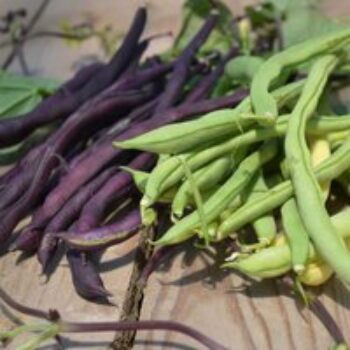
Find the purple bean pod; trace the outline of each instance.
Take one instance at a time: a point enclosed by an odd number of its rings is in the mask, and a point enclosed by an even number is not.
[[[60,89],[54,94],[45,100],[36,108],[25,116],[21,116],[0,121],[0,147],[7,146],[16,143],[28,135],[31,131],[40,126],[58,119],[66,118],[78,108],[82,104],[98,93],[103,90],[116,80],[129,64],[138,45],[138,41],[143,31],[146,21],[146,10],[142,7],[137,12],[129,31],[124,40],[120,48],[108,64],[101,69],[90,79],[83,84],[70,81],[68,87],[80,85],[82,88],[74,93],[67,94],[68,89],[67,86]]]
[[[224,72],[226,64],[233,58],[239,54],[239,49],[236,47],[232,47],[224,57],[220,61],[216,67],[202,79],[199,83],[186,98],[185,103],[189,103],[196,102],[203,99],[207,98],[209,93],[210,93],[218,79],[221,77]]]
[[[94,228],[85,232],[76,232],[58,233],[54,235],[63,240],[72,248],[82,251],[94,251],[107,248],[113,245],[122,243],[135,235],[141,227],[141,220],[138,208],[135,208],[129,212],[121,219],[114,223],[105,226]]]
[[[132,185],[132,176],[128,173],[124,171],[121,171],[110,178],[94,196],[87,202],[82,211],[77,224],[77,229],[81,232],[87,231],[100,224],[105,215],[108,208],[112,202],[122,195],[122,191],[129,186]],[[129,165],[132,168],[139,170],[149,170],[154,163],[154,155],[145,152],[138,155]]]
[[[45,150],[33,180],[30,186],[20,201],[13,204],[8,213],[0,222],[0,242],[6,241],[17,224],[28,212],[41,195],[44,187],[43,185],[47,180],[57,165],[58,161],[56,155],[64,153],[68,147],[77,136],[81,137],[81,130],[86,128],[90,124],[96,122],[96,119],[100,119],[111,111],[117,108],[128,108],[143,103],[151,98],[153,91],[133,93],[127,92],[116,97],[111,94],[112,91],[108,90],[108,97],[100,103],[95,105],[93,108],[87,110],[85,105],[81,107],[86,112],[78,112],[73,116],[67,120],[65,124],[55,133],[53,138],[54,142],[48,142],[45,146]],[[44,224],[47,224],[48,219]],[[55,212],[61,208],[59,207]]]
[[[101,300],[106,302],[108,297],[112,296],[105,288],[102,280],[99,275],[95,265],[88,255],[83,255],[82,253],[75,250],[69,250],[66,254],[72,276],[73,286],[74,284],[75,289],[80,296],[88,300]]]
[[[206,40],[217,23],[218,17],[217,15],[209,15],[202,27],[190,42],[184,50],[177,59],[175,64],[173,73],[168,83],[162,99],[156,109],[156,112],[161,112],[175,105],[179,99],[182,93],[185,83],[188,78],[191,63],[196,53]]]
[[[82,207],[91,196],[118,170],[115,166],[104,171],[93,180],[85,186],[72,197],[52,219],[44,230],[32,228],[30,225],[21,232],[21,233],[11,245],[11,250],[32,251],[36,251],[39,247],[44,250],[47,255],[47,246],[48,242],[41,244],[41,240],[45,232],[58,232],[67,228],[78,216]]]
[[[58,185],[48,196],[33,220],[33,226],[42,226],[59,210],[78,188],[88,181],[100,171],[107,164],[118,157],[123,151],[114,147],[109,140],[99,145],[90,155],[83,159],[68,173],[63,177]],[[140,134],[161,126],[165,124],[182,120],[198,114],[205,113],[222,108],[232,107],[239,103],[249,93],[245,90],[241,90],[232,95],[199,102],[170,109],[166,112],[156,115],[148,120],[139,123],[122,133],[117,139],[120,140],[126,139]]]

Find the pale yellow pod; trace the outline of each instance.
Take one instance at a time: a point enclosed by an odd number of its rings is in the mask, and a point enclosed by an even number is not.
[[[279,246],[286,245],[287,243],[287,239],[284,233],[281,233],[277,234],[274,240],[271,244],[271,246]]]
[[[331,155],[331,150],[330,143],[326,136],[311,136],[308,138],[311,156],[311,160],[313,167],[316,167]],[[320,183],[320,185],[322,192],[324,200],[326,200],[329,194],[331,181],[325,181]]]
[[[324,283],[332,276],[333,272],[331,269],[325,262],[319,260],[316,262],[312,262],[308,264],[305,266],[305,270],[299,275],[299,280],[304,284],[310,286],[318,286],[323,284]]]

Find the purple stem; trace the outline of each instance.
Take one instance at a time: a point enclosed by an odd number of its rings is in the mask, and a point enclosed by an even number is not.
[[[210,350],[228,350],[228,348],[218,343],[204,334],[188,326],[174,321],[158,320],[141,320],[137,321],[124,321],[114,322],[92,323],[63,323],[62,332],[75,333],[83,333],[113,331],[123,331],[146,330],[164,330],[174,332],[181,333],[194,339]]]
[[[333,318],[326,308],[319,299],[315,298],[310,302],[310,310],[315,314],[325,327],[328,331],[329,333],[337,344],[346,343],[345,337]]]
[[[94,332],[119,331],[146,330],[162,330],[178,332],[188,336],[196,340],[206,347],[210,350],[229,350],[227,348],[200,332],[190,327],[180,323],[172,321],[160,320],[121,321],[117,322],[87,322],[85,323],[69,322],[60,319],[58,310],[50,310],[47,312],[27,307],[18,303],[0,288],[0,297],[4,302],[15,310],[24,314],[54,322],[59,322],[61,333],[90,333]]]

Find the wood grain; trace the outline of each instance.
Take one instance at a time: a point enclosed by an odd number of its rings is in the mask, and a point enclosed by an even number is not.
[[[317,318],[308,310],[302,308],[301,303],[296,303],[294,299],[287,295],[282,287],[271,281],[253,282],[245,280],[233,273],[225,273],[214,263],[214,259],[206,257],[204,253],[196,254],[192,263],[188,266],[183,266],[184,252],[181,252],[172,259],[170,270],[159,271],[150,278],[146,292],[140,319],[169,319],[181,322],[193,327],[218,340],[230,349],[260,349],[265,350],[276,349],[327,349],[332,343],[331,337]],[[349,294],[338,281],[332,280],[326,287],[321,299],[340,326],[344,332],[348,342],[350,342],[350,334],[346,331],[349,327],[350,317],[350,301]],[[197,349],[201,347],[197,343],[181,335],[162,331],[156,332],[139,333],[136,340],[134,349],[140,350],[147,349]],[[189,247],[186,254],[193,254],[193,250]]]
[[[146,289],[141,315],[141,319],[169,319],[183,322],[215,338],[231,349],[307,349],[326,349],[331,343],[331,338],[315,316],[306,310],[301,310],[294,300],[282,294],[281,288],[271,281],[252,284],[233,274],[222,272],[217,265],[213,265],[213,259],[194,252],[189,246],[169,260],[167,269],[152,276]],[[46,309],[54,307],[59,309],[64,317],[73,321],[96,320],[118,320],[132,269],[133,254],[138,238],[134,239],[120,246],[109,249],[104,257],[103,276],[107,289],[113,293],[117,307],[97,305],[82,300],[74,292],[65,261],[61,263],[49,283],[45,285],[39,277],[39,266],[34,256],[17,264],[18,254],[10,254],[0,259],[0,271],[1,283],[11,295],[25,304]],[[93,15],[98,24],[112,23],[122,33],[126,28],[135,9],[143,0],[122,1],[108,0],[61,0],[52,2],[39,27],[47,29],[58,29],[63,18],[77,22],[86,16]],[[83,55],[101,55],[97,41],[90,40],[79,47],[69,48],[60,40],[39,39],[28,45],[27,59],[35,72],[63,79],[71,75],[76,61]],[[149,0],[150,16],[147,34],[178,30],[182,0]],[[332,280],[323,290],[322,300],[341,327],[350,343],[350,295],[337,280]],[[177,350],[202,349],[197,343],[181,335],[165,332],[138,332],[134,349],[172,349]],[[113,334],[86,335],[69,337],[81,341],[78,343],[66,343],[68,349],[105,349],[106,343],[115,338]],[[328,0],[323,2],[325,12],[335,16],[349,17],[350,13],[350,1]],[[245,4],[258,2],[254,0],[226,0],[227,4],[237,13]],[[165,38],[153,43],[149,52],[160,51],[169,46],[171,41]],[[24,6],[32,10],[39,4],[39,0],[16,0],[16,7]],[[14,7],[12,0],[1,0],[1,12]],[[7,321],[0,315],[0,327],[7,326]],[[22,338],[17,343],[11,344],[7,349],[16,349]],[[0,62],[7,52],[0,51]],[[11,67],[18,72],[18,64]],[[54,349],[50,345],[44,349]]]
[[[67,262],[63,260],[47,284],[40,275],[40,266],[35,257],[29,258],[19,263],[19,254],[15,253],[8,255],[0,260],[0,268],[1,284],[8,293],[24,304],[45,310],[52,308],[59,310],[63,318],[72,321],[115,321],[119,318],[132,267],[134,251],[139,239],[135,238],[119,246],[112,247],[104,254],[101,265],[102,275],[106,288],[114,295],[111,300],[116,306],[101,305],[88,302],[79,297],[74,290]],[[74,347],[74,349],[85,349],[86,342],[94,343],[97,339],[96,349],[104,348],[115,338],[113,333],[102,333],[97,336],[93,334],[75,335],[68,338],[85,342]],[[18,342],[11,344],[6,349],[15,350],[17,345],[22,342],[24,338],[18,338]],[[67,341],[66,346],[72,343]]]

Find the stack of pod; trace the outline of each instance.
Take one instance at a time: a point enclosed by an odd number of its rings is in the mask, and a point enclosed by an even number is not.
[[[139,190],[143,193],[140,205],[143,225],[156,223],[157,213],[154,205],[158,202],[167,202],[170,206],[173,225],[153,243],[157,246],[173,245],[195,237],[207,245],[223,240],[235,240],[239,248],[222,266],[238,270],[252,277],[261,278],[279,277],[292,271],[303,284],[316,285],[324,283],[334,272],[346,285],[350,285],[350,251],[346,243],[350,235],[350,209],[344,205],[338,205],[335,211],[329,207],[329,202],[342,201],[331,185],[343,185],[348,190],[348,174],[350,167],[350,115],[335,115],[329,100],[340,87],[335,78],[339,73],[348,74],[349,63],[350,29],[344,29],[297,44],[262,61],[252,76],[250,66],[246,65],[246,76],[251,75],[250,95],[234,108],[212,112],[198,119],[165,126],[142,135],[116,142],[117,147],[141,150],[158,154],[158,163],[150,173],[129,169]]]

